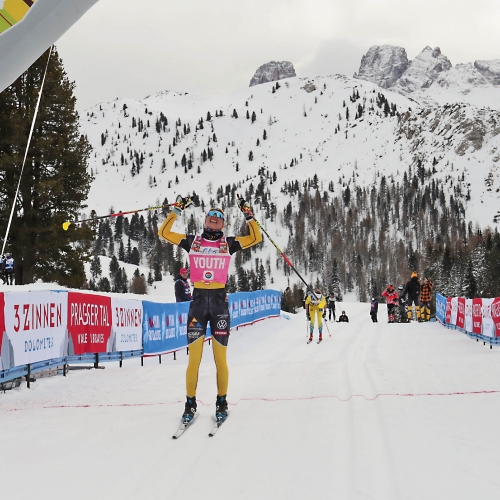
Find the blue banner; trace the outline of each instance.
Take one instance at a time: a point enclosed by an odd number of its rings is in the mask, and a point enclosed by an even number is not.
[[[436,316],[437,320],[444,324],[446,323],[445,319],[446,315],[446,297],[445,297],[438,293],[436,293]]]

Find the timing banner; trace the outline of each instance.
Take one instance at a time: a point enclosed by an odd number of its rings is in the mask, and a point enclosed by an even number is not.
[[[112,322],[111,351],[116,352],[138,350],[142,349],[142,324],[143,312],[142,301],[117,298],[113,296],[111,301],[112,307]]]
[[[68,292],[68,309],[67,320],[69,340],[67,355],[78,355],[88,353],[92,353],[111,352],[110,341],[112,322],[111,297],[92,294],[88,294],[73,292]]]
[[[64,357],[67,343],[66,328],[68,296],[68,292],[46,291],[31,291],[29,292],[4,292],[4,309],[5,337],[2,343],[3,369],[55,358]],[[11,351],[7,357],[5,350]]]

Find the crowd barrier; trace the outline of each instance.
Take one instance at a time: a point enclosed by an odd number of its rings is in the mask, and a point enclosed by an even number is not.
[[[493,345],[500,345],[500,298],[480,298],[468,299],[461,297],[445,297],[438,293],[436,295],[436,317],[439,322],[446,327],[459,330],[471,337]]]
[[[72,363],[93,362],[96,367],[100,361],[117,361],[136,356],[155,356],[174,352],[187,347],[187,335],[189,302],[179,303],[163,303],[62,290],[54,291],[0,292],[0,383],[24,376],[29,377],[31,373],[55,366],[65,366]],[[252,292],[241,292],[227,295],[231,329],[250,324],[263,319],[280,315],[281,293],[274,290],[263,290]]]

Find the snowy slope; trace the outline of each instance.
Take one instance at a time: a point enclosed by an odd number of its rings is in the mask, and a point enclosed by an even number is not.
[[[116,364],[107,364],[105,370],[71,371],[67,378],[39,379],[29,390],[24,387],[0,395],[1,432],[0,444],[5,460],[0,471],[3,496],[53,498],[59,491],[69,492],[75,500],[86,498],[163,499],[241,499],[368,498],[388,500],[455,499],[497,499],[500,483],[498,475],[500,437],[494,430],[495,415],[500,411],[500,353],[437,324],[388,325],[384,322],[385,308],[381,307],[378,324],[370,323],[368,304],[342,303],[352,321],[348,324],[329,324],[333,337],[307,346],[303,313],[289,319],[268,320],[232,333],[228,354],[231,376],[228,397],[232,414],[214,439],[207,436],[212,424],[215,395],[215,366],[208,350],[202,362],[198,390],[199,420],[177,442],[171,439],[183,410],[185,353],[167,357],[146,359],[144,368],[132,359],[120,370]],[[25,479],[27,456],[29,460],[29,480]]]

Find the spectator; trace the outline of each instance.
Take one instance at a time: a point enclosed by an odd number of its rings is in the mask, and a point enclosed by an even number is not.
[[[346,316],[345,311],[342,311],[342,313],[337,322],[349,322],[347,315]]]
[[[4,273],[5,281],[7,285],[13,285],[14,283],[14,260],[10,253],[6,253],[5,256],[5,260],[3,261]]]
[[[377,302],[376,298],[372,297],[371,302],[370,311],[370,315],[373,323],[374,322],[378,322],[377,313],[378,315],[378,300]]]
[[[186,268],[181,268],[179,272],[179,276],[176,280],[174,285],[175,291],[176,302],[184,302],[192,300],[191,289],[190,283],[189,283],[187,278],[188,276],[188,272]]]

